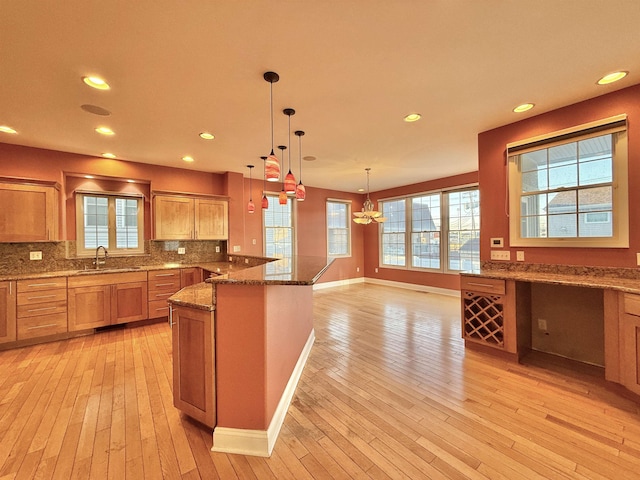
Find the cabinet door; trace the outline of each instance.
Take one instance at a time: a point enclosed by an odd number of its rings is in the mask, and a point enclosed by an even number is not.
[[[15,282],[10,282],[0,282],[0,343],[16,341],[16,286]]]
[[[623,312],[620,333],[620,362],[623,372],[622,384],[635,393],[640,394],[640,295],[624,294],[624,314]]]
[[[214,427],[216,423],[215,398],[214,357],[214,343],[213,312],[179,307],[174,307],[173,314],[172,338],[173,342],[173,382],[174,406],[188,415],[209,427]]]
[[[117,324],[148,319],[147,282],[136,282],[134,283],[118,284],[112,286],[111,323]]]
[[[181,269],[181,288],[202,282],[202,269],[195,267],[193,268]]]
[[[163,196],[159,195],[154,198],[155,220],[155,239],[168,240],[190,239],[194,238],[194,199],[176,196]]]
[[[107,285],[105,286],[91,286],[72,288],[68,290],[68,327],[69,331],[75,331],[91,329],[111,324],[111,287]]]
[[[0,242],[52,241],[57,239],[58,223],[57,190],[53,187],[48,186],[13,184],[0,183],[0,227]]]
[[[223,200],[203,199],[195,199],[195,214],[196,236],[197,239],[222,240],[228,238],[228,206],[227,202]]]

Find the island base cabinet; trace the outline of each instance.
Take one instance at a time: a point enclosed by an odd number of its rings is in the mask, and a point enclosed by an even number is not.
[[[16,283],[7,281],[8,282],[0,282],[0,344],[15,341],[16,339]]]
[[[216,424],[214,360],[215,356],[214,347],[214,324],[213,319],[214,313],[209,311],[182,307],[173,307],[171,315],[173,350],[173,384],[174,406],[189,416],[212,429]]]
[[[637,394],[640,394],[640,295],[624,294],[624,314],[623,312],[620,333],[620,346],[622,373],[622,382],[625,387]]]

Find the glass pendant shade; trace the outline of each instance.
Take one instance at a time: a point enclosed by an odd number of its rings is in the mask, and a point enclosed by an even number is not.
[[[293,193],[296,192],[296,183],[295,178],[291,171],[289,171],[285,178],[284,183],[284,188],[285,192],[289,193]]]
[[[264,193],[261,202],[261,208],[264,209],[268,209],[269,205],[269,202],[267,197]]]
[[[370,168],[366,168],[367,176],[367,196],[365,201],[364,201],[362,210],[359,212],[353,212],[354,217],[353,221],[358,224],[369,224],[373,222],[377,223],[381,223],[385,222],[388,218],[382,216],[382,212],[374,210],[375,207],[369,196],[369,174]]]
[[[255,211],[255,205],[253,201],[251,199],[248,203],[247,208],[247,210],[249,214],[253,214]]]
[[[297,201],[304,201],[306,197],[306,189],[300,180],[300,182],[296,187],[295,196]]]
[[[250,198],[247,205],[247,210],[249,214],[253,214],[255,211],[255,205],[253,201],[252,200],[252,170],[254,167],[254,165],[246,165],[249,169],[250,175],[250,179],[249,194]]]
[[[287,203],[287,194],[284,189],[280,192],[278,199],[280,205],[286,205]]]
[[[266,180],[272,182],[276,182],[280,180],[280,164],[278,159],[273,150],[267,159],[265,167],[266,171],[265,176],[266,174]]]
[[[263,209],[267,209],[269,205],[268,199],[266,196],[266,163],[267,157],[265,156],[261,156],[263,157],[259,157],[263,160],[263,194],[261,202],[261,208]]]

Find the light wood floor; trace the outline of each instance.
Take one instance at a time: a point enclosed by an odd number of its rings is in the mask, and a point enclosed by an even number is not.
[[[640,417],[638,404],[609,389],[599,377],[563,369],[562,365],[550,369],[507,362],[465,350],[460,336],[458,299],[430,294],[363,284],[317,291],[314,295],[316,340],[271,459],[211,453],[211,433],[179,413],[172,405],[171,336],[166,323],[111,331],[60,342],[0,352],[0,479],[60,478],[133,479],[248,479],[257,478],[322,479],[378,478],[516,479],[640,479]]]

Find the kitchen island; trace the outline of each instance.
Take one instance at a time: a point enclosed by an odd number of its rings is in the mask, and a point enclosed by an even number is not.
[[[213,429],[213,451],[263,456],[270,455],[299,378],[314,341],[313,316],[313,286],[332,262],[323,257],[298,256],[291,260],[282,259],[219,276],[186,288],[169,298],[173,336],[174,406]]]

